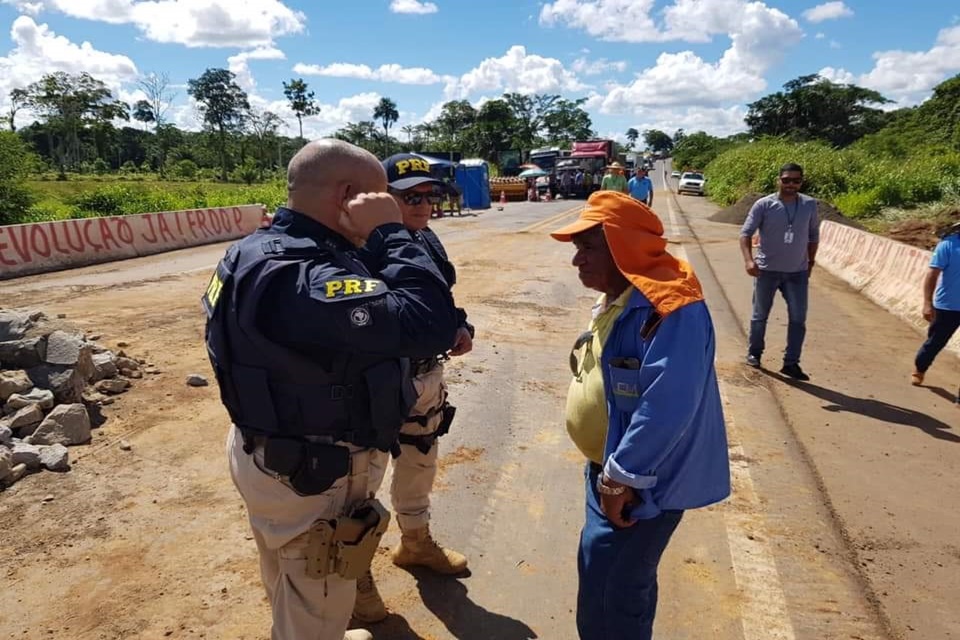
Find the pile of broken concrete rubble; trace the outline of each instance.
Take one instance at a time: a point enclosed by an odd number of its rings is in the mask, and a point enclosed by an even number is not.
[[[69,471],[69,446],[87,443],[91,438],[91,408],[114,402],[112,396],[127,391],[131,379],[142,378],[141,361],[126,357],[122,350],[115,354],[94,342],[99,336],[86,336],[60,319],[54,320],[40,312],[0,309],[0,405],[2,409],[0,420],[0,487],[7,487],[29,473],[42,470]]]

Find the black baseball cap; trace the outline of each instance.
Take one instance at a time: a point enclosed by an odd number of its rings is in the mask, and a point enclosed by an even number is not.
[[[443,186],[444,182],[433,177],[429,169],[429,162],[423,157],[407,153],[400,153],[389,157],[382,161],[383,166],[386,172],[388,184],[390,188],[401,191],[406,190],[421,184],[430,184]]]

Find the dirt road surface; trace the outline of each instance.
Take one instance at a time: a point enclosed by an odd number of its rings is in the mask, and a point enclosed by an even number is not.
[[[702,278],[720,338],[717,363],[729,421],[735,495],[724,504],[687,514],[663,562],[657,637],[683,640],[960,639],[960,535],[959,413],[946,396],[960,378],[955,358],[936,363],[927,388],[911,388],[905,381],[920,336],[825,273],[815,275],[805,365],[815,376],[810,384],[791,384],[741,365],[750,289],[736,253],[736,228],[705,221],[715,209],[703,199],[669,196],[661,175],[655,204],[667,227],[671,250],[690,258]],[[260,640],[269,637],[269,614],[242,503],[229,480],[223,449],[227,420],[214,387],[192,388],[183,383],[189,373],[208,373],[198,298],[225,246],[220,245],[0,283],[2,305],[62,313],[111,348],[124,341],[128,353],[154,363],[162,374],[144,378],[103,413],[107,419],[89,446],[71,448],[72,471],[31,475],[0,495],[0,575],[3,581],[0,637],[89,640],[191,638]],[[373,567],[391,614],[387,621],[371,628],[376,637],[402,640],[575,639],[576,543],[582,516],[582,459],[566,438],[562,415],[570,345],[586,324],[594,295],[581,288],[570,262],[571,247],[549,240],[545,232],[576,215],[576,203],[525,203],[433,223],[460,269],[456,297],[478,328],[474,352],[447,366],[458,421],[443,441],[432,528],[441,541],[469,555],[472,575],[454,580],[398,570],[380,553]],[[786,323],[779,308],[769,336],[771,367]],[[388,546],[399,538],[391,528]]]

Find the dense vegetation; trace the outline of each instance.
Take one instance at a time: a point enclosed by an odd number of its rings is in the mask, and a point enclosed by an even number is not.
[[[169,122],[168,111],[175,94],[165,74],[149,74],[138,83],[145,98],[130,105],[116,99],[104,83],[88,74],[73,75],[61,72],[45,75],[30,85],[11,90],[6,118],[10,131],[0,132],[0,224],[97,215],[117,215],[147,211],[261,202],[273,207],[283,198],[283,168],[303,142],[303,119],[319,114],[320,106],[303,78],[283,82],[284,94],[298,122],[296,138],[280,134],[283,123],[278,114],[254,108],[232,72],[224,69],[209,69],[187,83],[187,92],[194,101],[203,127],[200,132],[180,129]],[[556,95],[524,95],[511,92],[476,109],[466,100],[447,102],[433,121],[401,128],[402,140],[393,134],[400,113],[395,102],[384,96],[371,112],[370,119],[348,124],[333,134],[382,156],[409,149],[459,153],[464,157],[480,157],[496,162],[504,150],[526,150],[545,145],[568,146],[573,140],[593,137],[591,118],[581,107],[585,99],[569,100]],[[16,131],[16,115],[30,111],[36,121]],[[132,119],[140,126],[116,126]]]
[[[705,169],[709,196],[720,204],[731,204],[750,192],[774,192],[778,167],[787,162],[799,162],[806,170],[805,191],[833,203],[846,215],[859,218],[903,217],[916,207],[933,203],[960,204],[960,75],[937,85],[931,98],[918,107],[883,112],[870,105],[888,103],[884,96],[847,85],[839,85],[814,76],[805,76],[785,85],[785,90],[752,103],[746,120],[751,132],[727,138],[717,138],[702,132],[674,137],[673,154],[674,166]]]
[[[297,137],[281,135],[282,121],[277,114],[253,108],[230,70],[209,69],[186,84],[204,128],[200,131],[185,131],[171,124],[166,114],[175,95],[165,75],[149,74],[138,83],[146,98],[130,106],[114,98],[107,86],[89,74],[52,73],[10,93],[9,129],[0,133],[0,224],[256,202],[274,206],[283,200],[283,167],[302,142],[302,120],[318,114],[320,106],[302,78],[283,82],[284,93],[298,122]],[[747,132],[720,139],[705,132],[627,131],[627,150],[644,146],[655,153],[672,154],[675,167],[706,170],[710,197],[726,205],[751,192],[773,191],[777,168],[786,161],[800,162],[807,169],[807,192],[835,203],[845,214],[866,219],[930,203],[960,201],[960,75],[937,85],[931,98],[918,107],[884,111],[890,100],[876,92],[810,75],[791,80],[781,90],[748,105]],[[580,101],[555,96],[508,93],[477,108],[464,99],[447,102],[433,121],[394,129],[400,113],[394,100],[382,98],[366,120],[348,124],[333,134],[382,156],[406,149],[455,153],[496,162],[504,151],[527,151],[539,146],[568,147],[573,140],[593,138],[592,124]],[[16,131],[14,126],[17,113],[30,110],[36,121]],[[115,126],[132,118],[139,126]]]

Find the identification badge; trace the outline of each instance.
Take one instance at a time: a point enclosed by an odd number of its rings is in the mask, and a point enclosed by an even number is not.
[[[788,230],[784,234],[784,244],[792,244],[794,239],[794,234],[793,232]]]

